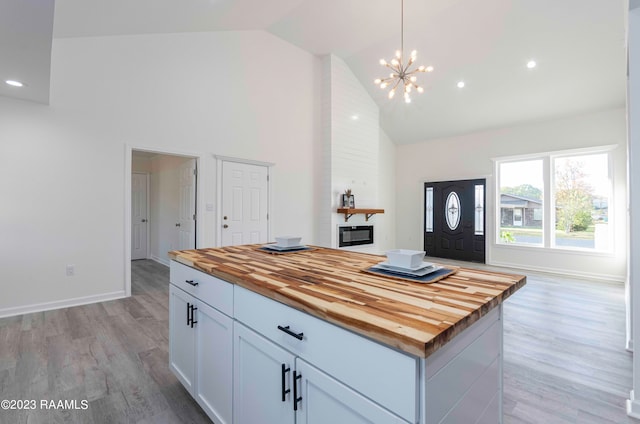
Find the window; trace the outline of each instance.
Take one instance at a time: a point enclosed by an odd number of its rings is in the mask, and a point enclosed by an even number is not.
[[[551,248],[596,251],[608,251],[611,247],[611,237],[609,205],[611,201],[610,154],[602,150],[551,153],[521,159],[497,160],[496,165],[498,187],[496,243],[534,246]]]
[[[608,168],[608,154],[594,154],[590,155],[578,155],[553,158],[554,182],[555,246],[603,250],[609,250],[608,222],[609,218],[608,208],[610,193],[610,188]]]
[[[544,203],[543,196],[544,190],[543,167],[543,159],[505,162],[499,164],[499,200],[500,222],[498,238],[500,242],[543,246],[543,207]]]

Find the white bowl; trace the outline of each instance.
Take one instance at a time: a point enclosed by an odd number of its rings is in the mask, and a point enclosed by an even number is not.
[[[278,237],[275,237],[276,241],[276,245],[282,247],[290,247],[299,246],[301,241],[302,237],[288,236],[282,236]]]
[[[385,252],[388,259],[388,263],[393,266],[408,268],[415,268],[421,264],[425,255],[425,251],[421,251],[404,249],[396,249]]]

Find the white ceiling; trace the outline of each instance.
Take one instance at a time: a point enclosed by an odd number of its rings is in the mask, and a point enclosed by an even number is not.
[[[624,41],[625,0],[405,0],[405,50],[418,49],[418,64],[435,66],[434,73],[419,75],[419,83],[427,88],[424,94],[412,96],[413,103],[406,105],[400,96],[391,101],[373,83],[374,79],[389,74],[378,63],[380,58],[390,59],[400,43],[400,0],[268,0],[56,0],[53,37],[74,37],[200,31],[240,30],[265,30],[314,54],[334,53],[344,59],[380,107],[382,126],[395,143],[407,143],[487,129],[562,117],[606,108],[621,107],[625,105],[626,57]],[[0,43],[0,77],[14,77],[10,66],[19,63],[15,58],[38,49],[10,33],[20,29],[5,12],[15,13],[15,4],[37,4],[39,15],[51,14],[50,0],[0,0],[0,36],[9,43]],[[37,38],[48,30],[46,19],[41,18],[26,27]],[[43,64],[35,60],[24,64],[25,80]],[[524,65],[531,57],[538,62],[537,68],[530,70]],[[455,87],[458,80],[466,81],[465,89]],[[9,94],[3,86],[0,95],[14,95],[16,90]]]

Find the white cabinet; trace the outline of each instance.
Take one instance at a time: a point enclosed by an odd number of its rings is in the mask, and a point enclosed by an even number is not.
[[[184,266],[172,262],[170,292],[170,331],[169,354],[170,368],[211,419],[218,424],[232,424],[232,397],[233,373],[231,364],[233,360],[233,319],[205,302],[216,304],[221,298],[210,298],[208,293],[215,292],[210,285],[221,284],[223,293],[228,283],[221,281],[209,281],[201,279],[197,271],[193,271],[184,278],[179,267],[178,272],[173,268]],[[190,294],[178,287],[185,285],[195,288],[195,293]],[[232,302],[228,307],[232,310]]]
[[[234,345],[235,351],[234,374],[234,424],[315,424],[338,423],[361,424],[406,424],[406,422],[298,357],[241,324],[236,322],[234,328]]]
[[[408,423],[380,406],[299,358],[296,358],[296,374],[301,377],[297,387],[298,395],[301,399],[297,407],[296,424],[314,424],[337,423],[362,424],[404,424]]]
[[[172,285],[170,285],[170,291],[169,306],[170,310],[169,335],[169,354],[170,368],[189,392],[192,393],[193,389],[195,373],[195,357],[194,353],[195,341],[195,332],[190,327],[190,313],[193,297]]]
[[[234,424],[274,423],[281,424],[294,424],[294,413],[292,404],[293,394],[291,387],[295,356],[244,326],[236,322],[234,328],[234,347],[235,351],[234,372]]]

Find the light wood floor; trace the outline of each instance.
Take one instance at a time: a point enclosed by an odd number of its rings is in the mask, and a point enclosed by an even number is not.
[[[0,411],[0,424],[31,423],[211,423],[168,369],[168,268],[151,261],[132,262],[132,297],[115,301],[0,319],[0,399],[37,400],[36,410]],[[632,384],[631,354],[624,350],[624,288],[619,285],[546,276],[542,274],[528,274],[528,284],[505,303],[504,342],[504,424],[535,423],[553,424],[558,423],[640,423],[625,416],[625,402]],[[88,409],[67,411],[39,408],[42,400],[65,400],[88,401]]]

